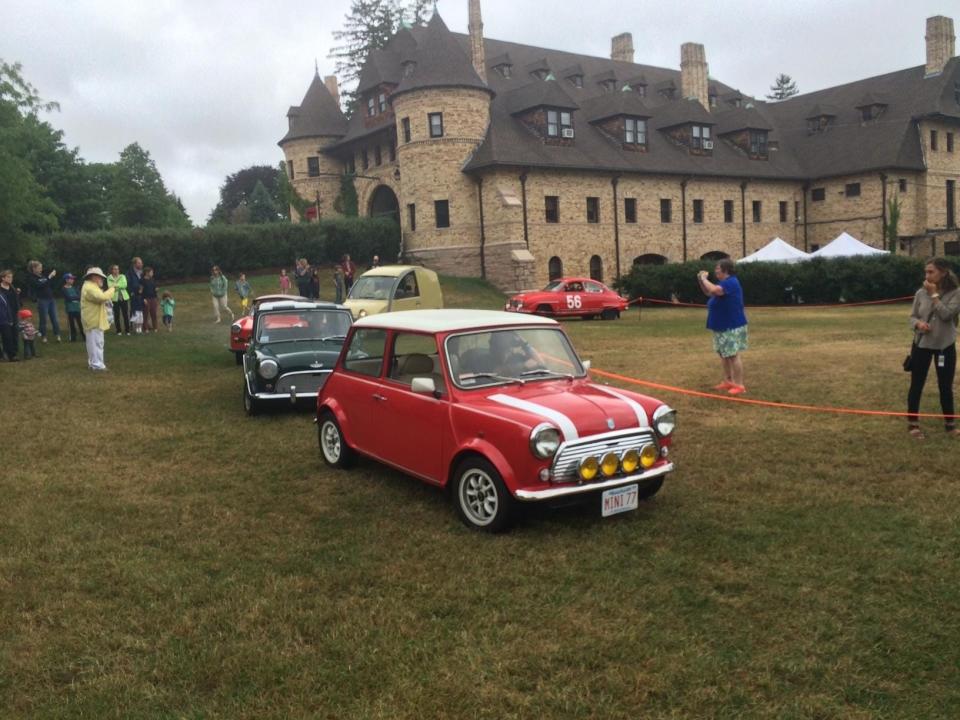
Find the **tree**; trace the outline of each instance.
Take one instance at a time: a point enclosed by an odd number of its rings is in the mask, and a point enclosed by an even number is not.
[[[189,219],[178,199],[167,191],[160,174],[148,152],[137,143],[131,143],[120,154],[120,159],[117,164],[110,191],[109,206],[112,227],[140,226],[149,227],[177,227],[190,226]]]
[[[350,10],[345,17],[344,29],[333,32],[334,40],[340,44],[332,48],[328,57],[336,60],[335,71],[339,76],[341,87],[348,88],[341,91],[342,103],[348,114],[352,112],[356,100],[355,87],[367,58],[372,51],[383,48],[401,25],[409,19],[415,24],[423,23],[431,0],[352,0]]]
[[[354,180],[354,175],[345,173],[341,175],[340,184],[340,192],[334,202],[334,209],[346,216],[359,216],[359,202]]]
[[[297,192],[290,182],[286,172],[285,164],[281,161],[279,164],[277,177],[279,185],[278,194],[280,199],[279,210],[289,217],[289,208],[294,208],[302,223],[305,219],[307,209],[314,205],[314,201],[302,198]]]
[[[256,224],[275,222],[280,219],[273,198],[263,183],[258,180],[249,201],[249,222]]]
[[[262,184],[270,195],[275,208],[285,208],[286,204],[280,192],[280,174],[286,171],[267,165],[255,165],[243,169],[226,177],[220,189],[220,199],[217,205],[212,211],[208,220],[208,224],[230,224],[235,222],[234,217],[238,215],[237,210],[249,203],[257,184]]]
[[[766,95],[767,100],[779,101],[798,94],[799,91],[795,83],[789,75],[780,73],[777,77],[774,85],[770,86],[771,94]]]
[[[888,217],[886,230],[887,234],[888,249],[892,253],[896,253],[899,236],[899,223],[901,212],[901,204],[898,196],[895,196],[888,200]]]

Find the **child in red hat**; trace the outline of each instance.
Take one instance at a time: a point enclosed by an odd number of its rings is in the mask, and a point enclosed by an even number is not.
[[[37,331],[31,320],[32,316],[32,312],[28,309],[21,309],[18,313],[18,329],[21,334],[24,348],[23,353],[24,360],[36,357],[35,342]]]

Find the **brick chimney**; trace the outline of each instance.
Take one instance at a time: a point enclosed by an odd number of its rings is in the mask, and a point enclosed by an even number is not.
[[[485,62],[485,53],[483,43],[483,27],[480,4],[480,0],[469,0],[469,9],[468,32],[470,40],[472,65],[483,82],[487,81]]]
[[[705,109],[709,109],[708,86],[708,67],[705,57],[704,45],[693,43],[684,43],[681,47],[681,92],[683,98],[698,100]]]
[[[926,19],[926,64],[925,73],[927,77],[940,74],[943,70],[946,64],[955,55],[955,37],[953,19],[943,16],[936,16]]]
[[[335,75],[324,76],[324,84],[337,103],[339,104],[340,100],[339,95],[338,81]]]
[[[611,60],[618,61],[634,63],[634,50],[631,33],[625,32],[611,38]]]

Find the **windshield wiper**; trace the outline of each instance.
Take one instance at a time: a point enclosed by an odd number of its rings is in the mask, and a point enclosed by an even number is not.
[[[335,340],[344,340],[346,337],[346,335],[334,335],[330,336],[326,336],[319,339],[324,342]]]
[[[459,381],[486,378],[490,378],[506,382],[517,382],[522,384],[525,382],[520,378],[503,376],[490,372],[476,372],[472,373],[459,374]]]
[[[574,376],[570,373],[566,373],[550,370],[546,368],[536,368],[521,373],[521,377],[546,374],[555,375],[567,378],[572,380]]]

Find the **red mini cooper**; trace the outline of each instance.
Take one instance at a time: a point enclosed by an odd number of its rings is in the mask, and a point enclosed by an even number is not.
[[[318,394],[317,417],[321,455],[330,466],[347,467],[358,452],[449,491],[457,512],[468,527],[495,532],[508,528],[519,505],[536,502],[563,504],[579,500],[595,502],[604,517],[637,508],[639,500],[653,496],[673,469],[670,448],[677,413],[659,400],[591,381],[588,376],[589,363],[581,361],[556,320],[481,310],[424,310],[368,316],[353,325],[334,370]]]
[[[505,310],[509,312],[531,313],[551,317],[581,317],[585,319],[591,319],[598,316],[605,320],[618,318],[628,307],[629,301],[600,282],[587,278],[562,278],[550,282],[542,291],[525,291],[512,296],[506,303]]]
[[[242,364],[243,356],[247,349],[251,339],[253,327],[253,318],[255,311],[260,304],[270,302],[312,302],[308,299],[300,296],[277,294],[269,294],[256,297],[252,302],[249,314],[242,316],[232,323],[230,330],[230,351],[234,353],[237,365]]]

